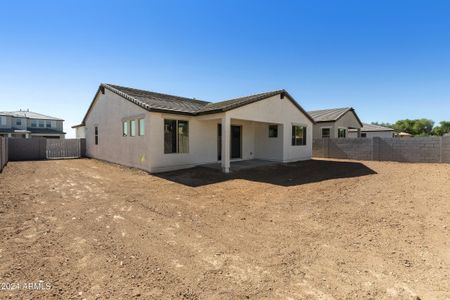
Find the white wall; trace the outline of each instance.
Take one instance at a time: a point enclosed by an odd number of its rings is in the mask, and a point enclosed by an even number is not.
[[[310,159],[312,156],[312,145],[313,123],[286,97],[282,100],[279,94],[266,99],[227,112],[232,119],[242,119],[283,125],[283,161],[286,162]],[[291,146],[292,125],[301,125],[307,127],[307,142],[305,146]]]
[[[257,122],[259,123],[255,123],[255,158],[260,159],[278,161],[283,161],[283,129],[284,131],[283,125],[279,124],[270,124],[278,126],[278,136],[270,138],[269,135],[269,123],[261,123]]]
[[[75,127],[76,137],[77,139],[86,138],[86,128],[85,126]]]
[[[86,148],[87,156],[128,166],[144,169],[150,171],[150,163],[149,146],[150,140],[149,136],[150,130],[149,113],[140,107],[105,89],[105,94],[99,93],[91,110],[87,117],[85,122]],[[145,118],[145,136],[125,137],[122,136],[122,122],[124,118],[138,118]],[[99,139],[99,144],[95,146],[94,129],[98,125]]]

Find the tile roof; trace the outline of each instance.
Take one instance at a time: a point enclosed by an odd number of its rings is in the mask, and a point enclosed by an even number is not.
[[[317,122],[331,122],[336,121],[347,112],[351,110],[353,110],[353,108],[347,107],[345,108],[341,108],[325,109],[321,110],[309,111],[308,112],[313,119]]]
[[[225,111],[252,103],[278,94],[287,93],[283,90],[277,90],[275,91],[267,92],[232,99],[214,103],[209,103],[200,109],[198,112],[200,114]]]
[[[188,113],[192,114],[195,113],[208,104],[210,102],[183,97],[176,96],[165,94],[142,90],[115,85],[107,84],[101,85],[107,88],[114,92],[119,91],[121,96],[128,96],[139,102],[135,104],[139,104],[145,108],[156,109]]]
[[[20,110],[22,111],[4,112],[0,112],[0,115],[7,116],[18,117],[22,118],[37,119],[54,120],[63,121],[65,120],[58,118],[29,111],[24,111]]]
[[[313,122],[313,120],[301,106],[284,90],[279,90],[241,97],[219,102],[212,102],[177,96],[159,93],[137,89],[110,84],[101,84],[98,90],[107,89],[140,106],[147,110],[181,114],[196,115],[209,114],[228,111],[254,102],[259,101],[278,94],[285,96],[301,111]],[[81,126],[85,123],[85,119],[93,105],[93,100],[81,124],[73,127],[74,128]]]
[[[389,131],[394,131],[394,129],[388,127],[380,126],[379,125],[363,123],[363,127],[359,130],[362,132],[372,132]],[[349,131],[356,131],[356,129],[349,129]]]

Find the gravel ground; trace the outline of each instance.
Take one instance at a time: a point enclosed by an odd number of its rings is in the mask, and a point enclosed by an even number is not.
[[[9,299],[271,299],[450,299],[450,165],[317,160],[241,171],[227,176],[214,170],[201,168],[155,175],[95,160],[83,159],[54,161],[10,162],[0,177],[0,223],[2,234],[0,249],[0,299]]]

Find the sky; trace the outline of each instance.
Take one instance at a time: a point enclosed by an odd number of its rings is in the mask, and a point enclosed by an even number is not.
[[[307,110],[340,107],[354,107],[363,122],[394,122],[399,119],[428,118],[437,122],[450,119],[450,1],[321,1],[244,1],[140,1],[136,0],[120,1],[44,1],[0,1],[0,111],[11,111],[25,109],[65,119],[66,137],[74,137],[72,126],[80,123],[100,83],[109,83],[216,102],[222,100],[272,90],[285,89]]]

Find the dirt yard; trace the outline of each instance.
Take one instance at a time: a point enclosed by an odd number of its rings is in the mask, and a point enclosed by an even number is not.
[[[93,160],[10,162],[0,177],[0,218],[2,234],[0,253],[1,299],[221,299],[450,299],[450,165],[335,161],[313,161],[241,171],[228,176],[216,171],[202,168],[153,176],[143,172]],[[41,290],[32,289],[23,283],[37,283]]]

